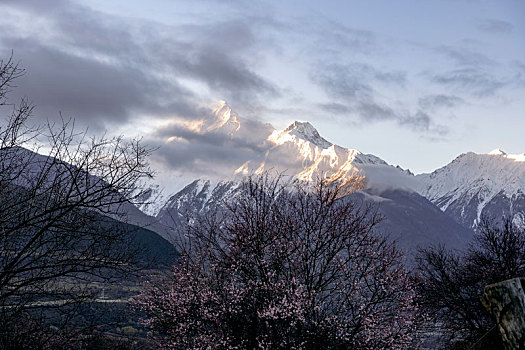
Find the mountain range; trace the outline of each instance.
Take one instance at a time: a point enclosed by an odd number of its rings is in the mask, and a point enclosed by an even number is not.
[[[141,200],[152,204],[137,207],[126,204],[126,222],[155,232],[166,240],[173,242],[178,238],[177,230],[186,218],[186,214],[205,213],[232,199],[240,190],[240,182],[247,174],[259,174],[266,171],[285,174],[305,182],[313,182],[325,178],[344,180],[356,175],[363,178],[366,185],[360,191],[350,194],[349,198],[360,205],[372,206],[384,217],[378,229],[397,241],[400,247],[411,254],[419,247],[439,245],[462,249],[468,245],[482,217],[487,216],[497,219],[509,215],[517,225],[525,226],[525,154],[513,155],[497,149],[487,154],[464,153],[450,163],[432,173],[415,175],[410,171],[389,164],[377,156],[336,145],[323,138],[310,123],[295,121],[283,130],[277,130],[269,124],[251,121],[240,117],[224,102],[220,102],[209,117],[191,126],[193,131],[201,134],[224,138],[241,145],[250,145],[249,159],[244,159],[231,169],[230,175],[222,178],[208,174],[203,174],[190,181],[185,187],[172,193],[163,192],[160,184],[151,184]]]
[[[159,186],[153,186],[149,194],[156,199],[154,208],[141,208],[164,226],[176,229],[185,213],[204,212],[232,198],[239,189],[239,181],[244,175],[261,173],[266,170],[284,173],[303,181],[314,181],[321,178],[343,179],[356,174],[364,177],[367,185],[362,191],[349,195],[355,200],[375,206],[384,219],[379,228],[396,240],[404,250],[413,251],[418,247],[440,244],[459,249],[467,246],[481,217],[487,215],[497,218],[510,214],[517,224],[525,224],[525,155],[511,155],[498,150],[486,154],[464,153],[449,164],[429,174],[414,175],[410,171],[389,164],[377,156],[336,145],[323,138],[310,123],[296,121],[283,130],[277,130],[270,125],[261,123],[254,133],[252,121],[249,128],[245,127],[246,120],[237,115],[225,102],[220,102],[208,119],[200,123],[198,133],[219,135],[235,140],[245,140],[251,137],[257,138],[260,145],[250,158],[231,170],[231,176],[220,180],[203,174],[176,193],[159,195]]]

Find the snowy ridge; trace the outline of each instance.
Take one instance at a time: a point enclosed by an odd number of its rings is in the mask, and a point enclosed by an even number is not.
[[[204,213],[220,206],[224,203],[234,198],[240,189],[240,183],[232,181],[214,181],[199,179],[194,181],[175,194],[171,196],[162,209],[158,212],[157,217],[162,224],[173,228],[177,227],[186,220],[186,215],[193,215],[197,213]]]
[[[488,154],[478,154],[470,152],[461,155],[449,164],[429,174],[418,175],[421,185],[418,192],[423,194],[432,201],[443,197],[449,194],[456,194],[467,191],[472,192],[482,189],[485,193],[484,198],[487,198],[503,191],[504,195],[511,196],[525,189],[525,155],[520,155],[496,154],[494,151]]]
[[[303,122],[295,121],[284,130],[280,132],[276,131],[270,135],[269,139],[276,144],[281,144],[285,142],[294,140],[299,139],[309,143],[323,149],[328,148],[333,145],[325,139],[319,135],[318,131],[308,122]]]
[[[497,149],[487,154],[466,153],[459,156],[449,164],[429,174],[423,174],[415,177],[419,180],[417,191],[437,205],[444,211],[457,211],[461,206],[461,211],[457,213],[462,219],[470,221],[470,225],[475,226],[480,219],[483,213],[497,202],[499,206],[503,200],[508,207],[505,212],[515,215],[515,218],[518,222],[521,216],[514,209],[516,201],[521,200],[525,191],[525,154],[512,155]],[[494,215],[498,215],[498,211],[493,209]],[[475,208],[474,219],[472,215]],[[504,209],[500,208],[500,212]]]
[[[508,154],[503,151],[500,149],[496,149],[488,153],[488,155],[494,155],[501,156],[505,158],[513,160],[519,162],[525,162],[525,154]]]
[[[274,130],[267,139],[272,146],[266,151],[262,160],[250,160],[237,169],[234,173],[246,175],[253,172],[257,174],[269,169],[277,169],[304,181],[315,181],[322,178],[329,177],[344,178],[358,173],[367,176],[364,172],[366,167],[361,165],[374,165],[392,167],[381,159],[372,155],[364,154],[357,150],[344,148],[333,144],[322,137],[310,123],[296,121],[282,131]]]

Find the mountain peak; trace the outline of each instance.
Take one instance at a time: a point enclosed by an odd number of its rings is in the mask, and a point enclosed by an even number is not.
[[[231,113],[232,113],[232,109],[231,108],[226,101],[222,100],[220,100],[215,103],[212,107],[213,112],[212,113],[216,118],[223,119],[227,119],[229,118]]]
[[[240,128],[240,124],[238,115],[231,108],[225,100],[220,100],[215,103],[213,107],[212,117],[205,123],[204,127],[206,131],[222,130],[229,134],[232,134]]]
[[[332,144],[321,136],[314,126],[308,122],[295,121],[283,131],[283,134],[288,134],[293,135],[301,139],[309,142],[316,146],[324,149],[329,148]]]
[[[285,132],[287,132],[296,129],[305,129],[314,130],[316,133],[317,131],[307,120],[306,122],[294,121],[293,123],[288,126],[285,130]]]

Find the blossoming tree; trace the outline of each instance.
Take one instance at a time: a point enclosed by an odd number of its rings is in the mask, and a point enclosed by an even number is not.
[[[347,197],[348,186],[322,181],[315,186],[301,184],[287,185],[280,179],[274,179],[267,175],[246,179],[235,199],[213,212],[191,219],[183,232],[187,243],[182,248],[184,258],[174,268],[169,280],[150,282],[145,291],[135,303],[146,315],[144,321],[151,329],[151,335],[158,348],[189,349],[242,349],[251,348],[274,349],[334,349],[353,348],[360,349],[405,348],[411,343],[416,309],[413,302],[414,292],[407,273],[400,260],[401,255],[392,243],[373,231],[379,219],[371,208],[358,205]]]

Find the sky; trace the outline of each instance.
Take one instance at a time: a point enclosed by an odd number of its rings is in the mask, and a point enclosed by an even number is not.
[[[76,125],[91,132],[139,136],[160,150],[154,159],[157,165],[176,172],[204,172],[203,164],[227,167],[248,155],[243,149],[256,150],[257,145],[232,143],[216,137],[203,137],[190,130],[191,122],[209,117],[209,105],[223,99],[248,123],[257,127],[269,123],[281,130],[295,120],[311,122],[324,138],[339,145],[379,156],[389,163],[418,173],[434,171],[464,152],[486,153],[498,147],[509,153],[525,153],[525,2],[521,0],[462,0],[272,1],[210,0],[194,1],[152,0],[0,0],[0,9],[4,14],[0,27],[0,57],[7,59],[11,53],[27,73],[17,81],[12,98],[28,97],[35,105],[35,119],[50,120],[63,116],[74,118]],[[165,143],[169,137],[185,140],[185,147],[175,142]]]

